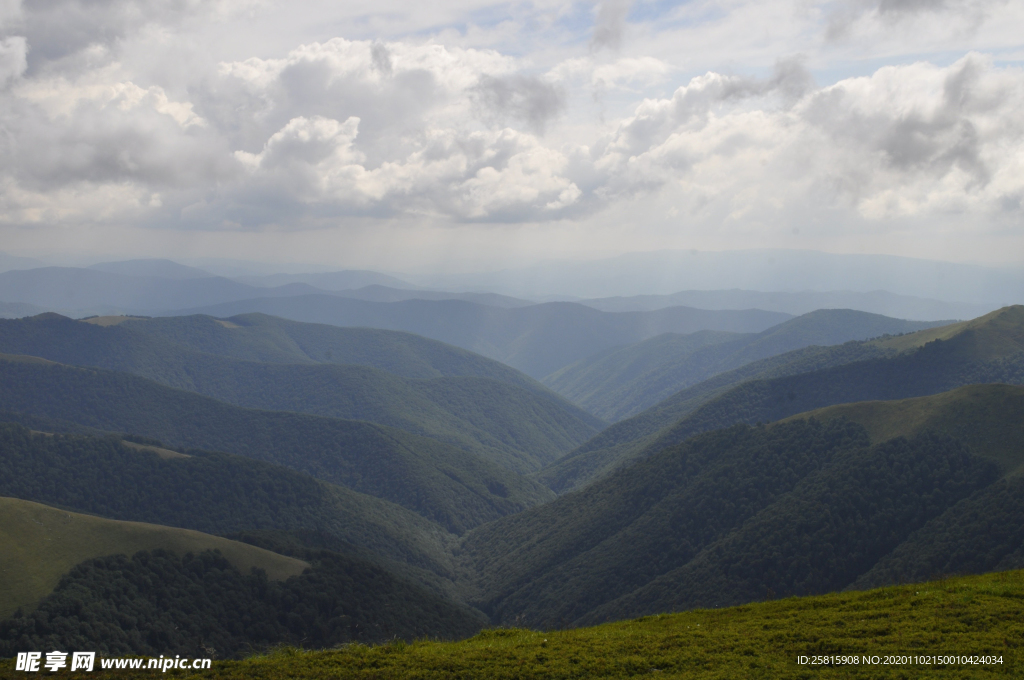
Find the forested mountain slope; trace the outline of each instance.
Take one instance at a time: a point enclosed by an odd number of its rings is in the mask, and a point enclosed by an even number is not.
[[[0,352],[31,353],[54,361],[126,371],[175,387],[204,394],[239,406],[292,411],[371,422],[391,426],[458,446],[520,473],[531,472],[565,454],[595,434],[601,422],[513,370],[467,352],[404,334],[380,332],[386,338],[414,345],[416,358],[434,359],[449,349],[447,361],[433,361],[452,373],[476,372],[492,376],[460,375],[415,380],[363,365],[313,363],[299,346],[289,346],[280,329],[302,338],[307,325],[283,321],[283,330],[270,319],[258,318],[252,327],[229,328],[209,317],[143,320],[130,319],[108,326],[49,316],[0,323]],[[288,364],[237,359],[192,348],[197,345],[207,350],[261,357],[300,359],[303,363]],[[374,335],[370,334],[350,344],[367,348],[373,345]],[[284,356],[275,356],[268,346],[290,351]],[[357,335],[330,327],[341,337]],[[425,358],[417,340],[430,351]]]
[[[769,359],[759,366],[751,365],[684,390],[644,413],[611,426],[574,452],[538,473],[537,478],[559,492],[578,487],[630,461],[679,442],[694,434],[740,422],[772,421],[827,405],[877,399],[897,399],[934,394],[967,384],[993,382],[1024,383],[1024,305],[1004,308],[975,320],[864,343],[849,343],[831,348],[811,348]]]
[[[756,334],[739,335],[705,332],[689,335],[667,334],[587,358],[546,377],[543,382],[555,391],[602,418],[613,422],[637,414],[681,390],[713,376],[755,361],[812,345],[827,346],[888,335],[909,333],[950,323],[909,321],[846,309],[822,309],[802,315]]]
[[[77,564],[89,559],[119,553],[133,554],[141,550],[164,549],[182,554],[216,549],[237,569],[247,573],[253,566],[262,569],[270,578],[282,580],[301,573],[309,564],[253,546],[200,532],[145,523],[118,521],[70,512],[27,500],[6,497],[0,490],[0,541],[4,546],[0,559],[0,620],[10,616],[19,608],[32,609],[57,586],[61,576]]]
[[[103,656],[150,655],[178,655],[194,658],[238,658],[283,645],[325,648],[351,643],[381,643],[397,639],[464,638],[480,629],[482,621],[471,611],[442,599],[368,562],[322,551],[309,554],[310,569],[283,582],[268,581],[264,573],[238,570],[220,554],[208,550],[197,554],[154,550],[128,555],[118,554],[86,561],[65,574],[55,591],[42,601],[35,612],[0,621],[0,656],[12,656],[23,648],[68,649],[85,646]]]
[[[188,455],[162,453],[159,449],[121,440],[113,436],[47,434],[30,431],[15,423],[0,424],[0,494],[120,520],[129,520],[190,529],[220,535],[273,531],[305,537],[317,545],[372,558],[445,592],[454,575],[449,553],[454,537],[440,526],[399,505],[317,480],[300,472],[242,456],[188,449]]]
[[[788,319],[790,315],[759,310],[713,311],[676,307],[647,312],[606,313],[575,303],[548,303],[516,308],[500,308],[456,300],[435,301],[417,300],[383,303],[349,299],[326,295],[300,295],[283,300],[263,298],[221,304],[187,311],[221,317],[258,312],[296,320],[347,327],[351,326],[408,331],[467,349],[502,362],[538,379],[581,359],[614,346],[632,343],[667,332],[688,333],[703,330],[758,332]]]
[[[394,501],[456,532],[549,499],[551,492],[528,479],[462,449],[395,429],[370,423],[285,412],[245,409],[189,392],[173,389],[137,376],[100,369],[72,367],[39,359],[5,355],[0,362],[0,410],[72,422],[102,430],[126,432],[159,439],[171,445],[218,450],[273,462],[367,494]]]
[[[498,622],[517,622],[540,627],[572,626],[680,609],[722,606],[777,596],[829,592],[862,583],[880,583],[900,572],[926,579],[940,549],[909,550],[906,546],[926,547],[924,538],[946,548],[939,573],[1024,567],[1024,553],[1019,552],[1024,488],[1014,472],[1024,461],[1020,436],[1024,414],[1024,388],[998,385],[971,386],[912,406],[920,417],[892,439],[875,439],[890,433],[881,426],[866,427],[845,418],[797,419],[755,427],[740,425],[696,435],[551,503],[479,527],[465,536],[461,555],[475,602]],[[909,408],[905,402],[872,405],[875,413],[893,409],[874,423],[898,423]],[[970,550],[955,550],[954,535],[965,538],[974,529]],[[1021,497],[1001,508],[994,500]],[[973,417],[991,405],[986,418]]]
[[[185,529],[83,515],[24,500],[0,497],[0,534],[7,549],[0,556],[0,656],[9,657],[27,647],[55,649],[86,647],[106,655],[173,653],[221,658],[243,655],[284,643],[329,646],[353,641],[380,642],[393,638],[464,637],[478,630],[483,621],[480,614],[394,574],[376,563],[348,555],[319,550],[299,550],[298,559],[252,545]]]

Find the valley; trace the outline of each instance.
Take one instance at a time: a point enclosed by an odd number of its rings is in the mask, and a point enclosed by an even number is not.
[[[819,310],[756,332],[710,329],[654,335],[565,365],[542,380],[465,349],[406,331],[283,319],[260,311],[232,316],[95,317],[78,320],[52,313],[0,321],[0,518],[6,541],[32,547],[11,554],[0,593],[0,645],[90,639],[105,655],[217,652],[217,658],[240,658],[281,643],[316,648],[430,638],[462,639],[498,625],[461,645],[522,628],[580,637],[627,620],[658,622],[669,612],[747,611],[765,600],[847,602],[835,593],[926,581],[951,574],[1011,574],[1024,567],[1024,429],[1024,308],[1016,305],[966,322],[911,322],[850,310]],[[101,633],[128,609],[95,596],[151,582],[158,572],[176,598],[220,588],[171,633],[157,606],[192,607],[143,588],[131,605],[132,633]],[[222,596],[263,626],[233,627],[218,613]],[[270,656],[266,673],[281,673],[280,657]],[[70,606],[80,614],[52,620]]]

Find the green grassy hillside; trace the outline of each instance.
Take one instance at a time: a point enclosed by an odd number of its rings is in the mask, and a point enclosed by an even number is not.
[[[941,326],[949,322],[915,322],[845,309],[817,310],[784,322],[760,333],[745,335],[703,332],[689,336],[670,335],[662,336],[587,358],[546,377],[543,382],[549,387],[593,413],[612,422],[635,415],[689,386],[752,362],[812,345],[827,346],[886,335],[910,333],[935,326]]]
[[[349,488],[398,503],[456,532],[549,499],[552,492],[526,478],[461,449],[394,429],[368,423],[290,413],[244,409],[188,392],[175,390],[129,374],[28,361],[0,359],[0,410],[75,422],[89,427],[153,437],[172,445],[224,451],[276,463]]]
[[[978,319],[943,328],[862,343],[848,343],[832,348],[811,348],[766,360],[757,372],[746,368],[722,375],[681,392],[644,413],[608,428],[577,450],[538,473],[537,478],[559,492],[579,487],[630,461],[679,442],[696,433],[743,422],[771,421],[829,405],[868,400],[890,400],[934,394],[969,384],[993,382],[1024,383],[1024,305],[1001,309]]]
[[[196,392],[241,406],[273,410],[287,410],[384,424],[452,444],[520,472],[530,472],[572,450],[593,435],[603,423],[518,372],[460,349],[402,333],[321,327],[258,316],[229,322],[201,316],[160,319],[98,318],[79,323],[53,314],[14,322],[0,322],[0,352],[31,354],[60,362],[129,372],[177,388]],[[409,378],[366,365],[376,363],[405,373],[426,374],[430,378]],[[329,363],[327,354],[335,361],[354,361],[350,364]],[[303,342],[311,335],[319,342]],[[375,360],[392,355],[392,361]]]
[[[871,401],[837,405],[804,413],[789,419],[816,418],[823,421],[843,418],[862,425],[867,431],[872,441],[879,442],[900,436],[909,437],[926,430],[952,435],[969,445],[975,454],[993,461],[1008,475],[1018,474],[1024,462],[1024,387],[1004,384],[983,384],[966,386],[936,395],[893,401]]]
[[[455,538],[441,527],[400,506],[323,482],[286,468],[240,456],[192,450],[188,455],[162,456],[158,447],[144,447],[109,436],[45,435],[11,423],[0,425],[0,494],[110,518],[186,528],[220,535],[259,532],[288,532],[316,545],[380,561],[390,568],[442,592],[449,593],[454,573],[450,552]]]
[[[0,618],[7,618],[20,607],[30,609],[55,588],[63,575],[75,565],[89,559],[112,554],[130,554],[143,550],[163,549],[180,554],[216,549],[236,568],[246,573],[253,567],[263,569],[271,579],[282,579],[299,574],[308,566],[305,562],[242,543],[190,530],[136,522],[118,521],[71,512],[20,499],[0,497],[0,542],[4,547],[0,557]]]
[[[747,678],[911,678],[960,679],[1019,676],[1024,640],[1024,572],[1008,572],[859,592],[786,599],[730,608],[657,615],[589,628],[545,632],[516,629],[487,630],[460,642],[425,641],[371,647],[354,645],[335,650],[303,652],[287,649],[241,661],[216,663],[210,671],[169,671],[166,675],[205,678],[276,680],[280,678],[383,678],[428,680],[454,678],[493,680],[655,677],[703,680]],[[855,657],[857,664],[826,666],[800,663],[800,657],[824,656]],[[118,671],[92,673],[99,678],[151,677],[153,671]],[[8,661],[1,677],[24,677]],[[933,659],[937,655],[972,655],[971,659]],[[983,666],[973,656],[987,657]]]

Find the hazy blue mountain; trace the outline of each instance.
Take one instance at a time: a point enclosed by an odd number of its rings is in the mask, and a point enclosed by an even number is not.
[[[0,318],[16,319],[30,316],[34,316],[44,312],[43,308],[24,303],[14,303],[0,302]]]
[[[347,298],[378,302],[393,302],[416,299],[427,300],[462,300],[479,304],[508,308],[528,306],[536,303],[532,301],[491,293],[464,292],[460,293],[440,291],[401,289],[378,285],[370,285],[358,289],[336,291],[337,295]]]
[[[275,287],[292,283],[303,283],[327,291],[341,291],[357,289],[374,285],[402,289],[417,289],[419,286],[387,274],[366,270],[343,270],[332,272],[288,274],[282,273],[263,275],[246,275],[233,277],[239,282],[258,287]]]
[[[715,377],[681,391],[644,412],[609,427],[575,451],[539,472],[536,477],[560,493],[583,485],[620,467],[701,432],[735,424],[777,420],[800,412],[851,401],[899,399],[933,394],[964,385],[989,382],[1024,383],[1024,305],[1001,309],[974,320],[866,342],[852,342],[830,347],[812,347],[772,357]]]
[[[189,311],[221,317],[250,312],[259,312],[296,320],[345,326],[360,326],[408,331],[462,347],[507,364],[538,379],[564,366],[613,346],[631,343],[666,332],[688,333],[703,330],[758,332],[786,320],[790,315],[759,310],[719,311],[672,308],[650,312],[607,313],[574,303],[547,303],[518,308],[505,309],[456,300],[435,301],[409,300],[392,303],[377,303],[325,295],[308,295],[282,299],[263,298],[220,304]]]
[[[665,250],[629,253],[610,258],[590,261],[552,260],[535,266],[469,274],[439,274],[414,277],[417,284],[448,290],[482,289],[525,298],[557,294],[590,299],[617,296],[671,294],[677,291],[737,289],[768,291],[796,291],[819,290],[868,292],[882,290],[896,294],[998,307],[1024,301],[1024,274],[1019,267],[988,267],[886,255],[842,254],[803,250],[763,249],[725,251]]]
[[[736,335],[700,333],[691,335],[667,334],[581,360],[546,377],[543,381],[550,388],[598,416],[612,422],[637,414],[683,389],[716,375],[755,361],[812,345],[828,346],[855,340],[865,340],[887,334],[903,334],[946,324],[950,322],[915,322],[856,311],[831,309],[811,312],[756,334]]]
[[[37,269],[0,272],[0,300],[30,304],[50,310],[77,310],[88,313],[151,313],[155,311],[217,303],[259,296],[290,296],[320,291],[305,284],[294,283],[270,289],[256,288],[222,277],[192,278],[164,278],[157,276],[136,276],[91,269],[60,267],[46,267]],[[129,263],[126,269],[145,268],[141,263]],[[158,265],[155,270],[168,269],[179,271],[177,267]]]
[[[191,279],[212,278],[216,276],[202,269],[185,265],[169,260],[153,258],[155,259],[137,259],[97,263],[88,267],[89,269],[128,276],[143,277],[152,277],[172,279]]]
[[[266,363],[223,356],[244,348],[246,339],[252,349],[281,337],[261,331],[287,329],[301,339],[305,324],[284,321],[280,326],[258,324],[228,328],[209,317],[129,319],[105,326],[106,319],[77,321],[51,314],[35,318],[0,323],[0,353],[29,354],[64,363],[130,372],[169,386],[192,391],[244,407],[291,411],[388,425],[458,446],[520,473],[532,472],[577,447],[604,426],[599,420],[508,367],[459,349],[412,336],[413,343],[402,343],[406,334],[388,331],[353,333],[348,329],[324,327],[336,336],[363,336],[363,352],[398,345],[395,360],[418,344],[427,348],[424,359],[448,353],[447,363],[437,362],[447,373],[416,379],[395,375],[373,367],[331,363],[314,363],[296,347],[293,363]],[[203,352],[188,345],[188,338],[203,338]],[[336,347],[338,362],[347,358],[342,347]],[[215,343],[217,336],[230,338],[233,342]],[[242,339],[235,337],[249,330],[257,331]]]
[[[44,263],[36,259],[11,255],[0,251],[0,272],[12,270],[31,269],[44,266]]]
[[[754,308],[800,315],[819,309],[852,309],[902,319],[916,320],[963,319],[974,318],[993,310],[995,305],[950,302],[897,294],[879,290],[867,292],[841,291],[813,292],[767,292],[734,289],[730,290],[693,290],[664,295],[644,295],[578,300],[583,304],[605,311],[645,311],[674,306],[687,306],[705,309],[745,309]]]

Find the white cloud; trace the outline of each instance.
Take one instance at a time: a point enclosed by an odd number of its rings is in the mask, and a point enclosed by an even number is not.
[[[966,3],[911,1],[685,3],[677,6],[613,1],[583,6],[556,1],[504,6],[447,2],[433,15],[422,9],[312,2],[301,17],[272,2],[162,2],[61,0],[50,4],[0,2],[0,171],[2,224],[119,222],[125,225],[200,230],[321,229],[360,220],[430,220],[431,224],[575,224],[581,230],[627,211],[639,230],[665,221],[694,232],[716,229],[834,231],[838,238],[891,223],[925,234],[935,219],[969,219],[975,232],[1002,229],[1019,217],[1024,193],[1024,136],[1019,114],[1024,98],[1024,73],[1006,60],[1022,49],[1012,25],[1024,16],[1020,3],[977,0]],[[278,36],[304,32],[311,37],[281,49]]]

